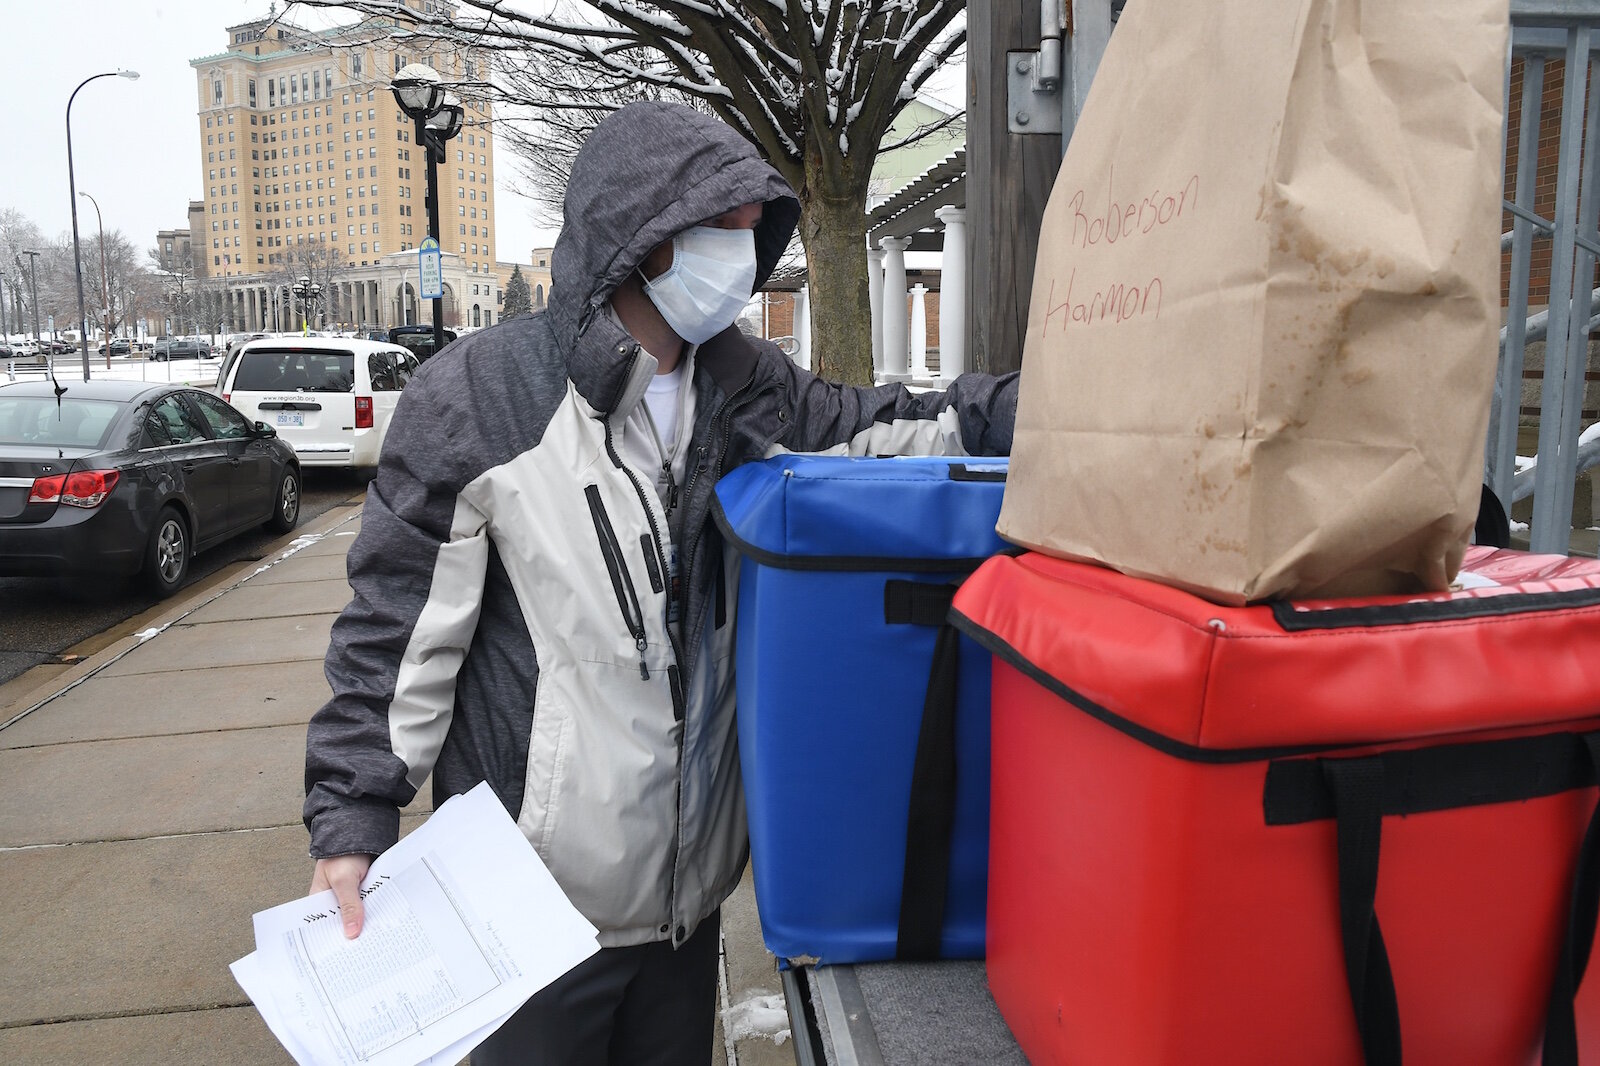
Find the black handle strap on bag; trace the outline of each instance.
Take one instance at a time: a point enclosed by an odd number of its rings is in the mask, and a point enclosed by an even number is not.
[[[895,958],[909,962],[939,958],[947,899],[950,856],[956,804],[956,715],[960,633],[947,621],[957,584],[892,580],[885,583],[885,621],[890,624],[908,624],[938,627],[916,750],[907,819],[907,839]]]
[[[1269,764],[1263,798],[1268,825],[1290,825],[1328,818],[1336,819],[1341,929],[1348,983],[1367,1066],[1399,1066],[1402,1062],[1400,1022],[1394,982],[1374,906],[1383,817],[1530,799],[1595,785],[1600,764],[1600,732],[1564,733],[1382,753],[1363,757],[1278,760]],[[1595,808],[1582,843],[1546,1019],[1543,1066],[1578,1066],[1574,999],[1588,962],[1600,906],[1600,807]]]

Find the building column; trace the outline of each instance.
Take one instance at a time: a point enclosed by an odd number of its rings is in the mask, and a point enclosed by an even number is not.
[[[911,359],[910,373],[914,380],[922,381],[929,378],[926,355],[926,314],[925,297],[928,290],[925,285],[918,283],[910,288],[911,302],[909,336]]]
[[[870,242],[867,254],[873,367],[875,377],[884,371],[883,314],[884,252],[880,249],[871,247]]]
[[[884,237],[879,242],[885,255],[882,303],[883,311],[883,338],[884,358],[883,381],[902,382],[909,379],[908,350],[908,329],[905,298],[907,289],[904,253],[910,241],[904,238]]]
[[[808,286],[802,286],[796,291],[794,303],[794,327],[798,348],[795,361],[798,365],[808,370],[811,368],[811,335],[809,317],[809,293]]]
[[[966,210],[960,207],[947,206],[936,209],[935,217],[945,225],[941,264],[939,323],[940,379],[948,381],[967,371],[965,346],[967,314],[967,265]]]

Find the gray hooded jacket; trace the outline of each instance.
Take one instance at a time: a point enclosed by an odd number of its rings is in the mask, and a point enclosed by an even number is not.
[[[732,617],[737,576],[708,517],[715,482],[727,469],[777,451],[1006,453],[1010,448],[1016,381],[966,375],[941,394],[837,386],[806,373],[771,345],[730,329],[697,349],[688,477],[669,521],[647,472],[627,467],[615,439],[655,371],[655,362],[603,309],[612,290],[656,247],[677,232],[749,202],[766,204],[757,232],[759,288],[796,226],[799,205],[787,184],[729,126],[680,106],[640,102],[602,121],[575,161],[553,263],[550,309],[467,336],[424,365],[402,395],[348,560],[353,599],[334,626],[325,666],[333,697],[310,721],[305,814],[313,857],[382,852],[398,839],[398,811],[432,774],[436,802],[487,780],[605,946],[685,939],[733,890],[746,856],[744,808],[734,726]],[[681,627],[666,625],[668,543],[682,560]]]

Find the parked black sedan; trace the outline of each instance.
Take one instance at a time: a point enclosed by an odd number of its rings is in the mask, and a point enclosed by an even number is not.
[[[167,384],[109,380],[66,383],[59,397],[47,379],[0,386],[0,576],[139,575],[155,594],[167,597],[183,584],[192,554],[260,524],[281,533],[293,530],[299,518],[301,474],[293,449],[262,423],[251,424],[230,404],[200,390]]]

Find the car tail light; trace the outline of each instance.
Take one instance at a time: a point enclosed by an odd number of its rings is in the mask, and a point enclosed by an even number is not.
[[[97,507],[107,498],[119,479],[119,472],[114,470],[101,471],[82,471],[69,474],[38,478],[34,482],[28,499],[29,503],[55,503],[89,509]]]
[[[225,401],[223,402],[231,403],[231,395],[228,393],[221,393],[221,398]]]
[[[372,428],[374,424],[372,396],[356,396],[355,401],[355,425],[356,429]]]

